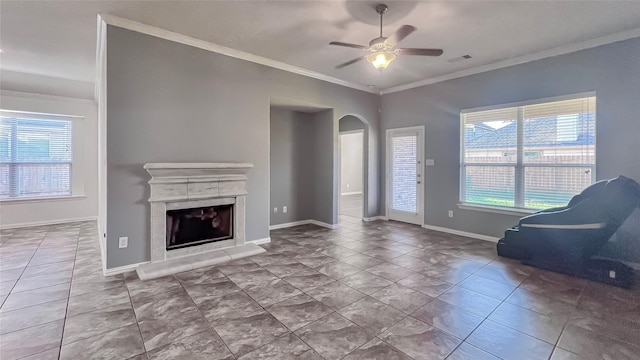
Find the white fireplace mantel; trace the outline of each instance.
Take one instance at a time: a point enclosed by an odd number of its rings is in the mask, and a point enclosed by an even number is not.
[[[254,165],[246,163],[148,163],[143,166],[152,177],[150,181],[151,193],[150,202],[160,202],[201,199],[229,196],[247,195],[246,187],[247,173]]]
[[[211,265],[235,258],[257,254],[265,250],[253,244],[245,244],[245,200],[247,193],[247,173],[254,165],[247,163],[146,163],[143,168],[152,176],[149,182],[150,188],[151,226],[151,262],[138,267],[138,275],[142,278],[152,278],[190,269],[196,266]],[[234,227],[232,239],[214,242],[167,251],[167,237],[166,210],[184,209],[219,205],[234,204]]]

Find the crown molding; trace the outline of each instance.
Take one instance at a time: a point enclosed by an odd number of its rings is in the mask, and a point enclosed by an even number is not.
[[[503,68],[542,59],[570,53],[591,48],[638,37],[640,37],[640,28],[636,28],[614,34],[555,48],[500,61],[490,64],[451,73],[385,89],[379,92],[382,95],[393,93],[436,83]]]
[[[364,85],[354,83],[336,78],[300,67],[295,66],[242,51],[230,48],[213,43],[141,23],[130,20],[109,14],[98,14],[99,21],[103,21],[105,24],[134,31],[148,35],[194,47],[239,59],[308,77],[375,94],[379,94],[379,91],[370,88]]]
[[[17,91],[0,89],[0,97],[10,97],[23,98],[33,100],[54,101],[71,103],[75,103],[90,104],[95,105],[96,102],[92,99],[79,98],[62,96],[45,94]]]

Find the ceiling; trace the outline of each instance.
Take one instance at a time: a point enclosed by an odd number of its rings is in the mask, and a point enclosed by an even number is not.
[[[430,79],[511,59],[626,31],[640,29],[640,1],[443,1],[437,2],[385,1],[389,6],[383,30],[385,37],[404,24],[414,25],[418,30],[400,44],[404,47],[444,48],[444,55],[440,57],[401,56],[382,73],[364,61],[339,70],[333,66],[362,55],[360,50],[329,46],[330,40],[366,44],[377,35],[379,18],[373,8],[379,1],[85,1],[4,1],[0,1],[0,69],[89,82],[94,82],[96,43],[96,14],[107,13],[306,69],[331,77],[381,90],[426,79]],[[469,54],[471,59],[452,63],[448,61]]]

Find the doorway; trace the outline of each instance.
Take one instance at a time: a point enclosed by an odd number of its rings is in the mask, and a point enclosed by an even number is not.
[[[406,128],[388,129],[386,139],[386,193],[387,215],[389,219],[414,224],[422,225],[424,220],[423,170],[424,166],[424,126]]]
[[[360,220],[363,215],[364,181],[363,182],[364,162],[364,130],[358,130],[339,132],[340,165],[340,180],[339,215],[351,217]]]

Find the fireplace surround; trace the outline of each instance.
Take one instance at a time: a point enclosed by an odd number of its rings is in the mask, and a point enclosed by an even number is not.
[[[196,267],[211,265],[228,260],[265,252],[259,246],[252,244],[245,244],[245,207],[247,191],[247,173],[254,165],[246,163],[146,163],[143,168],[152,176],[149,181],[150,191],[150,262],[137,267],[139,278],[152,278],[192,269]],[[192,229],[185,232],[185,224],[191,225]]]

